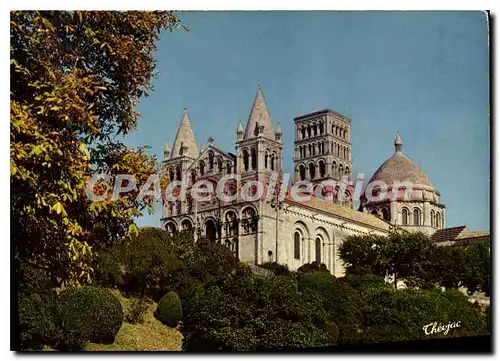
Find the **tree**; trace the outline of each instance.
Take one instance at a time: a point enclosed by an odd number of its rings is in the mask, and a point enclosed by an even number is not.
[[[108,199],[100,202],[90,202],[86,191],[95,191],[98,195],[109,194],[116,174],[132,174],[140,185],[150,174],[160,171],[155,157],[147,156],[145,148],[129,149],[117,138],[134,130],[138,123],[139,115],[134,109],[139,99],[151,92],[151,80],[156,75],[153,55],[161,30],[179,28],[179,19],[171,12],[65,11],[13,11],[10,18],[11,92],[11,238],[17,259],[28,261],[31,265],[48,271],[62,286],[92,282],[92,269],[90,263],[93,253],[136,229],[132,219],[147,207],[151,210],[151,197],[140,200],[136,199],[137,191],[128,193],[117,200]],[[94,188],[87,189],[88,180],[95,172],[110,175],[109,183],[99,182]]]
[[[469,295],[477,291],[484,292],[488,297],[490,294],[491,270],[490,242],[489,238],[488,240],[478,243],[467,245],[465,249],[465,264],[463,278],[463,285],[468,288]]]
[[[397,279],[404,279],[408,285],[415,286],[420,286],[428,282],[433,276],[436,251],[436,247],[429,238],[429,237],[421,233],[405,233],[393,232],[388,237],[376,236],[350,236],[343,243],[340,248],[340,256],[343,262],[346,267],[347,273],[357,273],[369,270],[374,274],[384,277],[391,274],[394,278],[394,286],[397,287]]]
[[[339,252],[347,273],[353,273],[362,268],[368,268],[372,273],[384,276],[386,275],[386,269],[387,265],[381,263],[382,259],[381,251],[386,242],[386,237],[368,235],[370,236],[363,236],[353,235],[355,236],[350,236],[343,242],[339,248]]]

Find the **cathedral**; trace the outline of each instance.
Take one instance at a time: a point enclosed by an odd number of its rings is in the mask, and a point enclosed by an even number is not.
[[[220,179],[232,175],[239,175],[224,184],[224,193],[233,196],[231,202],[209,193],[203,201],[194,200],[188,191],[184,199],[163,202],[161,226],[171,232],[191,230],[198,237],[206,237],[229,247],[240,260],[251,265],[273,262],[287,265],[292,271],[309,262],[323,263],[334,276],[343,276],[344,268],[338,256],[338,249],[343,240],[350,235],[387,235],[395,228],[410,232],[418,231],[428,234],[438,242],[465,242],[489,236],[489,232],[469,232],[463,227],[446,228],[446,207],[440,201],[440,195],[422,169],[411,159],[403,153],[403,142],[398,133],[394,142],[394,154],[385,161],[372,176],[368,184],[387,184],[387,193],[376,195],[382,191],[377,185],[372,190],[373,197],[359,196],[359,207],[355,207],[353,182],[343,187],[323,187],[321,193],[329,195],[328,201],[314,196],[305,201],[292,196],[289,187],[300,182],[309,182],[314,188],[329,180],[338,183],[352,179],[352,163],[350,135],[351,119],[330,109],[295,117],[294,172],[288,184],[282,177],[283,148],[281,126],[272,122],[260,85],[245,126],[240,121],[237,127],[235,153],[227,152],[217,147],[212,138],[199,150],[187,111],[183,115],[172,148],[165,144],[163,169],[170,182],[181,181],[188,176],[190,186],[201,180],[212,183],[215,190]],[[241,196],[242,189],[258,181],[276,196],[251,199]],[[274,192],[273,175],[281,174]],[[284,195],[280,197],[280,181],[286,184]],[[406,182],[411,182],[411,187],[400,186]]]

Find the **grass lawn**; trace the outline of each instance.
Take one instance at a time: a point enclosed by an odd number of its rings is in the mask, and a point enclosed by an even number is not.
[[[154,318],[153,314],[156,309],[157,304],[155,302],[146,313],[143,324],[130,324],[124,321],[123,325],[117,335],[114,343],[109,345],[90,343],[86,345],[86,350],[91,351],[156,351],[160,350],[177,351],[181,351],[182,339],[182,335],[177,329],[167,327]],[[125,314],[131,302],[131,299],[126,298],[116,290],[111,290],[121,302]]]

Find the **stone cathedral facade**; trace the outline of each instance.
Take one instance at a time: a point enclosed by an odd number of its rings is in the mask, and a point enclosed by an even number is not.
[[[346,186],[344,197],[339,197],[340,187],[323,189],[331,195],[331,202],[314,198],[306,202],[295,200],[287,191],[283,199],[263,197],[252,201],[242,198],[241,191],[251,181],[260,181],[267,188],[274,174],[281,172],[284,159],[281,126],[272,122],[262,91],[259,87],[246,124],[238,123],[236,131],[235,154],[216,147],[212,138],[199,150],[187,111],[183,115],[172,148],[166,143],[164,154],[164,171],[170,181],[186,181],[188,187],[201,180],[211,182],[215,190],[221,177],[238,174],[239,178],[226,182],[224,192],[235,199],[226,202],[208,193],[205,201],[194,201],[187,191],[185,199],[164,202],[161,226],[171,232],[192,230],[197,237],[203,236],[228,246],[240,260],[255,265],[270,261],[286,264],[293,270],[308,262],[323,262],[333,275],[342,276],[344,269],[338,256],[338,248],[346,236],[368,234],[387,235],[393,227],[411,231],[421,231],[431,235],[439,229],[444,229],[446,213],[444,205],[440,203],[440,195],[420,167],[402,152],[401,136],[396,137],[394,155],[384,162],[371,178],[370,182],[386,182],[391,193],[394,181],[412,181],[412,189],[398,188],[397,198],[382,198],[376,201],[361,197],[359,209],[354,209],[354,186]],[[352,178],[351,119],[330,109],[295,117],[294,172],[288,186],[300,181],[309,181],[315,185],[328,180],[339,181]]]

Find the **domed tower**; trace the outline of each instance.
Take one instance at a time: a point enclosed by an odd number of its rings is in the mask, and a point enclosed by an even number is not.
[[[421,232],[431,235],[438,229],[445,228],[445,205],[440,203],[440,195],[421,168],[411,159],[402,153],[403,141],[398,133],[394,142],[395,153],[380,166],[370,179],[365,191],[360,198],[361,210],[366,213],[371,213],[404,229],[415,232]]]

